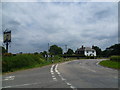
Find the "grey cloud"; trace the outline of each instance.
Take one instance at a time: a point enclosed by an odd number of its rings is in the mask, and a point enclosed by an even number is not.
[[[99,46],[103,49],[108,45],[113,45],[111,44],[117,43],[116,40],[117,36],[116,31],[117,33],[117,7],[117,3],[108,3],[110,4],[102,3],[73,3],[36,3],[17,3],[13,2],[15,3],[3,3],[3,29],[8,28],[12,30],[12,40],[11,47],[10,51],[15,53],[21,51],[26,52],[30,52],[47,50],[47,43],[54,44],[64,47],[65,44],[74,49],[74,50],[78,48],[82,45],[90,46],[94,44]]]

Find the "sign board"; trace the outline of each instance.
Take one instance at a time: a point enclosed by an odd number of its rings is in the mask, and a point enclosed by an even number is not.
[[[3,39],[4,43],[9,42],[11,42],[11,31],[5,31],[3,37],[4,41]]]

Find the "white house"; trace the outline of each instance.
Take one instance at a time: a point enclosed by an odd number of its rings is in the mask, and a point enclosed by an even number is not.
[[[76,50],[75,53],[78,54],[88,56],[96,56],[96,51],[93,49],[89,47],[83,47],[82,45],[82,47]]]

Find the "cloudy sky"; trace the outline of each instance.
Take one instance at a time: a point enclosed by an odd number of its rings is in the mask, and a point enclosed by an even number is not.
[[[0,8],[2,8],[2,30],[8,29],[12,31],[12,40],[9,51],[13,53],[24,52],[36,52],[36,51],[40,52],[48,49],[48,43],[50,43],[50,45],[56,44],[64,49],[66,44],[67,46],[68,44],[68,48],[72,48],[74,51],[82,45],[90,47],[93,45],[97,45],[98,46],[103,50],[107,47],[108,47],[114,44],[118,43],[118,3],[116,2],[3,2],[1,7]],[[2,44],[2,37],[0,34],[0,44]]]

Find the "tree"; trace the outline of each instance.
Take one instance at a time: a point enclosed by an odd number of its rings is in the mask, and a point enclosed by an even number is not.
[[[39,52],[34,52],[34,55],[37,55],[38,53]]]
[[[70,55],[74,54],[74,51],[73,50],[69,48],[67,52],[68,55]]]
[[[108,56],[106,57],[110,56],[115,55],[120,55],[120,44],[116,44],[114,45],[113,45],[105,49],[102,53],[103,56]]]
[[[102,51],[98,46],[91,46],[93,47],[91,48],[96,50],[96,55],[100,56]]]
[[[49,47],[51,48],[49,50],[50,54],[54,55],[58,55],[62,54],[63,51],[61,47],[58,47],[57,45],[53,45]]]
[[[45,57],[46,54],[47,56],[47,51],[42,51],[44,52],[39,53]]]

